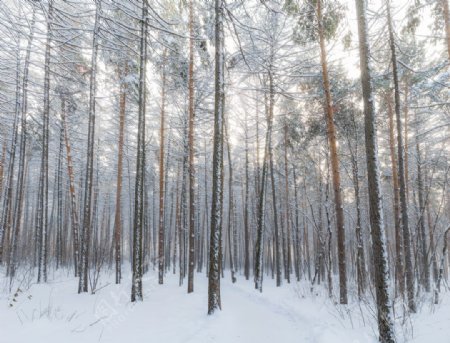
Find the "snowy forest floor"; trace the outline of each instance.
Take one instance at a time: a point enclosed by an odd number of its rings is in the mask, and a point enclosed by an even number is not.
[[[166,343],[239,342],[264,342],[368,343],[377,342],[373,305],[351,301],[348,306],[335,305],[327,296],[326,290],[320,285],[311,294],[310,285],[305,282],[286,284],[277,289],[273,280],[266,276],[263,293],[255,292],[253,283],[240,276],[235,284],[230,283],[228,272],[221,283],[222,311],[212,316],[207,316],[207,278],[201,274],[195,274],[195,293],[186,295],[186,286],[178,287],[178,277],[171,274],[166,276],[164,285],[158,285],[156,272],[146,274],[144,282],[144,302],[130,304],[130,275],[125,275],[121,285],[114,285],[114,275],[103,275],[99,282],[97,294],[77,294],[77,279],[61,272],[49,275],[49,282],[45,284],[34,284],[35,277],[28,271],[9,292],[9,280],[0,278],[0,343],[108,342],[162,342]],[[450,294],[443,294],[439,305],[431,305],[431,299],[421,299],[419,313],[405,319],[398,315],[396,319],[396,332],[399,342],[429,343],[448,343],[450,335]]]

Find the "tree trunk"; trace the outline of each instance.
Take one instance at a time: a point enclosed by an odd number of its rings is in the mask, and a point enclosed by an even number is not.
[[[194,39],[194,0],[189,0],[189,33],[190,37],[189,42],[189,54],[188,77],[188,107],[189,105],[188,113],[189,117],[188,122],[188,136],[189,154],[188,158],[189,188],[189,251],[188,274],[188,293],[192,293],[194,290],[194,278],[195,256],[195,181],[194,158],[194,118],[195,114],[194,103],[194,53],[193,49]]]
[[[450,18],[449,1],[447,0],[441,0],[443,5],[444,22],[445,26],[446,40],[447,48],[449,59],[450,61]]]
[[[64,132],[64,137],[66,150],[66,154],[68,174],[69,183],[70,201],[70,207],[71,213],[73,242],[74,264],[74,269],[75,277],[79,276],[80,247],[79,240],[79,229],[78,208],[76,198],[75,184],[70,142],[69,141],[68,131],[66,119],[66,113],[65,98],[63,94],[61,97],[61,119]]]
[[[86,171],[84,183],[83,224],[82,223],[81,241],[80,272],[78,293],[88,292],[89,249],[91,237],[92,222],[91,218],[92,208],[92,195],[93,183],[94,161],[95,130],[96,84],[97,63],[98,45],[98,39],[100,28],[100,12],[101,0],[96,0],[95,4],[96,8],[92,45],[91,70],[90,77],[89,112],[88,135]]]
[[[39,206],[39,237],[38,278],[38,283],[47,281],[48,237],[48,179],[49,137],[50,96],[50,65],[51,49],[52,33],[53,7],[53,0],[51,0],[48,5],[47,34],[47,38],[45,50],[44,73],[44,94],[43,117],[43,136],[41,166],[41,176]]]
[[[268,125],[266,133],[266,137],[261,178],[259,181],[258,193],[257,220],[257,227],[255,247],[255,265],[254,269],[255,279],[255,288],[262,293],[263,270],[264,242],[264,222],[265,212],[264,208],[265,200],[265,193],[268,163],[268,154],[269,146],[268,146],[272,131],[272,121],[269,113],[267,120]]]
[[[224,29],[223,25],[224,15],[224,5],[223,0],[215,0],[215,92],[214,115],[213,169],[211,222],[209,270],[208,295],[208,314],[213,314],[217,309],[221,309],[220,282],[221,249],[222,213],[221,209],[222,187],[221,181],[223,172],[222,168],[223,162],[223,124],[225,99],[224,76]]]
[[[361,77],[364,105],[365,127],[366,154],[369,200],[370,218],[373,254],[373,261],[379,335],[380,342],[387,343],[395,343],[388,288],[388,266],[385,236],[382,207],[382,199],[378,155],[375,118],[374,98],[369,61],[370,52],[368,42],[368,33],[366,13],[366,4],[365,0],[356,0],[356,12],[358,20],[358,28],[360,60]]]
[[[268,154],[270,173],[271,182],[272,198],[273,212],[274,222],[274,242],[276,277],[276,281],[277,287],[281,286],[281,262],[280,239],[277,204],[276,189],[274,173],[273,153],[272,142],[272,136],[271,133],[268,137]],[[269,70],[269,104],[268,123],[268,127],[273,127],[274,100],[274,92],[273,75]]]
[[[166,81],[166,69],[167,49],[165,49],[163,55],[162,85],[161,102],[160,144],[159,159],[159,209],[158,242],[158,283],[163,284],[164,271],[165,265],[165,224],[164,220],[165,212],[165,184],[164,179],[165,175],[164,166],[164,160],[165,152],[164,148],[165,138],[165,103]]]
[[[420,248],[419,246],[421,260],[420,263],[422,267],[421,270],[420,278],[422,285],[425,289],[426,293],[431,291],[430,274],[430,268],[427,249],[427,237],[425,225],[425,215],[426,203],[427,201],[424,197],[424,185],[422,167],[421,149],[418,137],[418,131],[416,131],[416,142],[417,166],[417,187],[419,207],[419,236]],[[418,125],[417,118],[415,118],[416,124],[416,130]]]
[[[138,134],[137,152],[134,207],[133,228],[132,270],[132,279],[131,302],[143,300],[142,284],[143,268],[143,242],[142,238],[144,221],[144,193],[145,171],[145,124],[146,102],[146,84],[145,80],[146,76],[147,40],[147,33],[148,27],[147,23],[148,7],[148,1],[144,0],[142,6],[142,13],[140,25],[140,46],[139,65],[138,126]]]
[[[437,280],[435,287],[435,293],[434,291],[435,296],[434,303],[437,304],[439,303],[439,297],[441,282],[443,277],[444,271],[445,259],[446,261],[447,255],[448,238],[447,236],[450,230],[449,226],[444,233],[443,238],[443,246],[440,264],[438,277]]]
[[[289,187],[289,178],[288,161],[287,150],[288,140],[287,136],[288,130],[287,121],[284,126],[284,162],[285,184],[285,207],[286,205],[285,214],[286,236],[287,243],[286,248],[287,259],[286,264],[286,278],[288,283],[290,283],[291,265],[291,231],[290,210]]]
[[[399,190],[399,186],[397,166],[397,160],[395,150],[394,120],[390,91],[386,96],[386,101],[389,120],[389,133],[390,155],[392,169],[393,189],[394,193],[393,204],[395,236],[396,255],[395,266],[395,275],[399,293],[403,296],[405,291],[405,281],[403,259],[403,248],[402,233],[400,223],[400,213],[399,196],[400,198]]]
[[[125,79],[128,74],[128,62],[125,62],[122,70],[119,69],[118,73],[120,85],[119,87],[120,91],[119,98],[119,129],[118,152],[117,177],[116,184],[115,214],[114,223],[114,244],[115,266],[115,280],[116,284],[120,284],[122,275],[121,271],[122,257],[121,247],[122,227],[122,208],[121,204],[122,186],[123,160],[124,133],[125,129],[126,102],[127,90],[127,84]]]
[[[7,142],[6,140],[3,141],[2,150],[2,156],[0,162],[0,199],[2,199],[3,191],[4,173],[4,168],[6,160]]]
[[[247,281],[250,276],[250,243],[249,220],[249,210],[248,206],[249,200],[249,163],[248,138],[248,134],[247,111],[245,114],[245,179],[244,212],[244,274]]]
[[[7,273],[12,279],[15,275],[16,265],[18,261],[17,257],[18,243],[22,222],[22,217],[24,198],[23,200],[25,184],[25,165],[27,137],[27,122],[26,118],[28,109],[28,81],[31,47],[34,36],[35,19],[35,9],[33,6],[33,9],[30,32],[28,40],[24,65],[22,92],[21,119],[21,137],[19,151],[19,166],[16,191],[16,202],[14,216],[13,235],[10,250],[10,255]]]
[[[233,170],[231,156],[231,149],[229,141],[228,129],[227,122],[224,120],[225,140],[227,148],[228,170],[229,171],[228,194],[228,242],[230,261],[230,267],[232,284],[236,282],[236,275],[235,277],[237,260],[235,258],[235,250],[237,249],[234,238],[235,237],[234,230],[234,207],[233,184]]]
[[[338,248],[339,277],[340,293],[340,304],[347,304],[347,288],[346,265],[345,236],[344,217],[344,213],[342,201],[339,162],[337,147],[336,131],[334,121],[334,113],[328,74],[327,57],[325,43],[323,21],[321,5],[323,0],[318,0],[317,5],[318,27],[321,56],[323,83],[326,101],[327,134],[329,143],[333,185],[336,216],[336,221]]]
[[[416,313],[416,307],[414,297],[414,279],[412,263],[410,233],[408,219],[408,215],[406,187],[404,156],[402,134],[402,124],[400,116],[400,97],[398,76],[397,67],[397,62],[394,37],[392,25],[392,20],[390,12],[390,7],[389,0],[387,0],[387,10],[390,45],[393,68],[394,89],[395,107],[397,129],[398,167],[400,191],[400,198],[401,214],[403,233],[403,239],[405,255],[405,271],[409,311]]]

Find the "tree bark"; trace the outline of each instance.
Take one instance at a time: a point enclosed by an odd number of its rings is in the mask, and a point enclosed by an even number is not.
[[[143,270],[143,244],[144,208],[144,194],[145,172],[145,124],[146,102],[146,80],[147,37],[148,23],[147,25],[148,8],[148,1],[144,0],[142,4],[142,15],[140,21],[140,47],[139,62],[138,117],[138,134],[137,152],[134,207],[133,226],[132,272],[131,302],[139,301],[143,300],[142,282]]]
[[[416,312],[416,306],[414,296],[414,277],[413,273],[412,260],[410,232],[408,220],[408,213],[406,187],[405,169],[402,133],[402,124],[400,114],[400,99],[399,84],[397,68],[397,61],[392,23],[389,0],[386,0],[387,8],[388,23],[390,46],[393,69],[394,89],[395,109],[397,129],[398,168],[400,191],[400,197],[401,215],[403,235],[403,240],[405,256],[405,268],[406,284],[409,310],[414,313]]]
[[[441,0],[443,5],[444,22],[445,26],[446,40],[447,49],[449,58],[450,61],[450,18],[449,1],[447,0]]]
[[[322,73],[326,104],[327,133],[329,144],[331,165],[332,169],[332,177],[334,193],[334,197],[336,216],[336,221],[338,248],[339,278],[340,292],[340,303],[346,305],[348,301],[347,296],[346,256],[345,245],[345,239],[344,214],[341,191],[341,183],[339,161],[337,146],[336,131],[334,121],[334,113],[328,73],[327,56],[325,44],[322,10],[322,0],[318,0],[317,5],[318,27],[321,56]]]
[[[195,114],[194,103],[194,53],[193,49],[194,41],[194,0],[189,0],[189,54],[188,77],[188,105],[189,107],[188,112],[189,117],[188,122],[188,136],[189,154],[188,158],[189,188],[189,251],[188,274],[188,293],[192,293],[194,290],[194,278],[195,256],[195,181],[194,158],[194,118]]]
[[[395,268],[396,284],[397,284],[399,293],[403,296],[405,291],[405,281],[403,259],[403,249],[402,232],[400,224],[400,207],[399,203],[400,201],[397,161],[395,150],[394,120],[391,96],[390,92],[386,94],[386,101],[389,120],[389,133],[390,155],[392,169],[393,189],[394,195],[393,204],[395,236],[396,257],[395,264]]]
[[[61,119],[64,132],[64,139],[66,151],[67,166],[69,183],[70,201],[70,209],[71,213],[73,242],[74,264],[74,269],[75,277],[79,276],[80,247],[79,238],[79,225],[78,208],[76,199],[75,182],[74,177],[73,164],[71,152],[71,147],[69,139],[68,132],[66,117],[66,100],[63,94],[61,96]]]
[[[54,7],[53,6],[53,0],[51,0],[48,5],[47,32],[47,38],[45,50],[44,73],[44,94],[43,117],[43,143],[41,163],[41,176],[39,206],[39,230],[38,283],[47,281],[48,237],[48,179],[49,137],[50,96],[50,63],[51,53],[52,31],[52,24]]]
[[[221,181],[223,172],[222,168],[223,164],[223,125],[225,98],[224,77],[224,29],[223,25],[224,15],[224,4],[223,0],[215,0],[215,92],[214,115],[213,169],[212,192],[211,222],[209,270],[208,291],[208,315],[213,314],[216,310],[221,309],[220,282],[221,248],[222,216],[222,204],[221,200],[222,196],[222,185]]]
[[[89,249],[90,245],[92,224],[92,195],[94,176],[93,178],[94,166],[95,125],[96,115],[95,109],[96,107],[96,83],[97,65],[98,43],[98,39],[100,28],[100,12],[101,0],[95,0],[96,9],[92,45],[91,69],[90,76],[89,112],[88,135],[86,170],[84,189],[83,218],[81,237],[80,273],[78,293],[88,292]]]
[[[385,236],[382,207],[382,199],[376,134],[375,113],[370,66],[369,61],[370,52],[368,42],[368,33],[366,13],[366,0],[356,0],[356,12],[358,20],[358,29],[360,61],[361,77],[364,105],[367,172],[368,181],[369,203],[373,256],[373,261],[377,310],[379,337],[380,342],[387,343],[394,343],[395,341],[388,288],[388,266]]]
[[[117,176],[116,183],[115,215],[114,222],[114,240],[115,274],[115,280],[116,284],[120,284],[122,275],[121,271],[122,257],[121,247],[122,231],[122,207],[121,203],[122,187],[123,159],[124,134],[125,128],[126,103],[127,89],[128,88],[125,79],[128,74],[128,62],[124,62],[123,69],[119,69],[118,73],[120,85],[119,87],[120,91],[119,98],[119,128],[118,151]]]
[[[161,108],[160,123],[160,140],[159,163],[159,209],[158,242],[158,283],[163,284],[165,261],[165,224],[164,220],[165,212],[165,181],[164,160],[165,152],[164,148],[165,138],[165,111],[166,77],[166,67],[167,51],[165,48],[163,55],[162,78]]]

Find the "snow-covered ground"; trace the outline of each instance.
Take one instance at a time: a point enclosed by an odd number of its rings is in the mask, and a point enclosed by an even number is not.
[[[324,290],[317,288],[312,294],[307,283],[295,283],[277,288],[272,280],[266,278],[262,295],[255,291],[252,282],[239,278],[237,283],[233,284],[226,278],[222,280],[222,311],[213,316],[207,316],[207,280],[204,275],[196,274],[194,293],[187,295],[185,286],[178,287],[178,276],[168,275],[163,286],[158,285],[156,275],[152,273],[146,276],[144,283],[144,302],[131,304],[129,276],[125,276],[123,285],[114,285],[113,275],[102,277],[99,291],[94,295],[77,293],[77,280],[69,275],[51,275],[48,284],[42,285],[35,284],[27,285],[29,281],[23,281],[19,293],[16,285],[10,294],[7,290],[7,280],[0,278],[0,343],[57,342],[76,343],[105,342],[109,343],[148,342],[168,343],[237,342],[280,343],[284,342],[349,343],[366,343],[377,342],[373,308],[353,302],[347,306],[336,306],[327,298]],[[421,312],[405,320],[397,319],[397,334],[400,342],[429,343],[450,343],[450,297],[445,295],[441,304],[432,307],[429,301],[422,301]]]

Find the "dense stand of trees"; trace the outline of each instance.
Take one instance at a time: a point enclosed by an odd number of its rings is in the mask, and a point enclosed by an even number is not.
[[[178,273],[181,287],[187,277],[187,293],[194,292],[196,272],[208,275],[208,314],[221,309],[220,280],[229,274],[233,283],[253,279],[256,289],[263,292],[264,278],[275,278],[277,287],[295,280],[326,287],[329,296],[341,304],[373,298],[377,307],[380,342],[395,342],[393,307],[405,303],[408,312],[414,313],[427,294],[437,303],[449,270],[447,243],[450,220],[450,199],[448,195],[450,120],[449,70],[450,60],[450,20],[448,0],[406,1],[402,6],[388,0],[373,3],[369,12],[366,1],[357,0],[352,4],[336,0],[205,1],[85,0],[7,0],[0,10],[0,262],[12,283],[24,273],[35,273],[37,282],[47,282],[50,270],[70,268],[79,280],[78,292],[94,292],[102,270],[115,270],[115,283],[121,283],[131,263],[131,301],[144,300],[144,274],[156,269],[160,285],[168,273]]]

